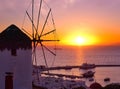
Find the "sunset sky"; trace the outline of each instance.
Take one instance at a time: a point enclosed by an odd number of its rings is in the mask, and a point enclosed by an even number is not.
[[[45,0],[52,9],[53,14],[56,26],[57,31],[60,41],[61,39],[60,44],[75,45],[103,45],[120,44],[120,0]],[[1,0],[0,7],[0,32],[4,29],[11,24],[15,24],[19,27],[21,28],[24,17],[25,12],[26,8],[27,10],[28,4],[31,0],[11,0],[13,1],[7,0]]]

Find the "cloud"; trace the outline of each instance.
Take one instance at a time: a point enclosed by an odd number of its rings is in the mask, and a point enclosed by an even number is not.
[[[17,24],[21,25],[21,24],[23,21],[25,13],[25,11],[28,5],[28,0],[11,0],[13,1],[7,0],[3,0],[0,4],[0,16],[1,20],[0,24],[4,25]],[[29,1],[30,3],[30,0]]]
[[[63,6],[64,8],[68,8],[70,6],[74,5],[77,0],[63,0],[63,3],[64,3]],[[62,1],[62,0],[61,0],[61,1]]]
[[[63,0],[67,3],[65,4],[74,4],[76,0]]]
[[[60,6],[59,8],[65,8],[63,9],[70,7],[68,6],[74,5],[76,1],[80,1],[78,0],[46,0],[47,4],[48,2],[51,7],[53,5],[57,7]]]

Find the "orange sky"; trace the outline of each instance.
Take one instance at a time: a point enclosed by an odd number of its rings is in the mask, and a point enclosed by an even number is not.
[[[61,41],[60,40],[59,44],[76,45],[105,45],[120,44],[120,36],[119,38],[120,32],[120,0],[45,0],[52,9],[53,14],[56,26],[58,36]],[[15,24],[19,27],[21,28],[25,13],[26,8],[27,10],[28,5],[31,0],[13,0],[11,3],[9,0],[5,0],[0,3],[0,20],[1,18],[0,25],[0,31],[1,31],[11,24]]]

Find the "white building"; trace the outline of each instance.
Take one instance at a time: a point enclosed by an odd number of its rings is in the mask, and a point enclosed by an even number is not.
[[[17,27],[15,25],[11,25],[2,32],[0,34],[0,89],[32,89],[32,46],[31,39]]]

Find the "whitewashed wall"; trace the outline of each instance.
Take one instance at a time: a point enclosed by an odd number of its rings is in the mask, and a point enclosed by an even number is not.
[[[8,72],[13,72],[13,89],[32,89],[32,54],[31,50],[20,50],[22,49],[17,50],[17,56],[12,56],[11,53],[10,49],[9,51],[8,51],[7,49],[3,51],[0,51],[0,89],[5,89],[5,73]]]

